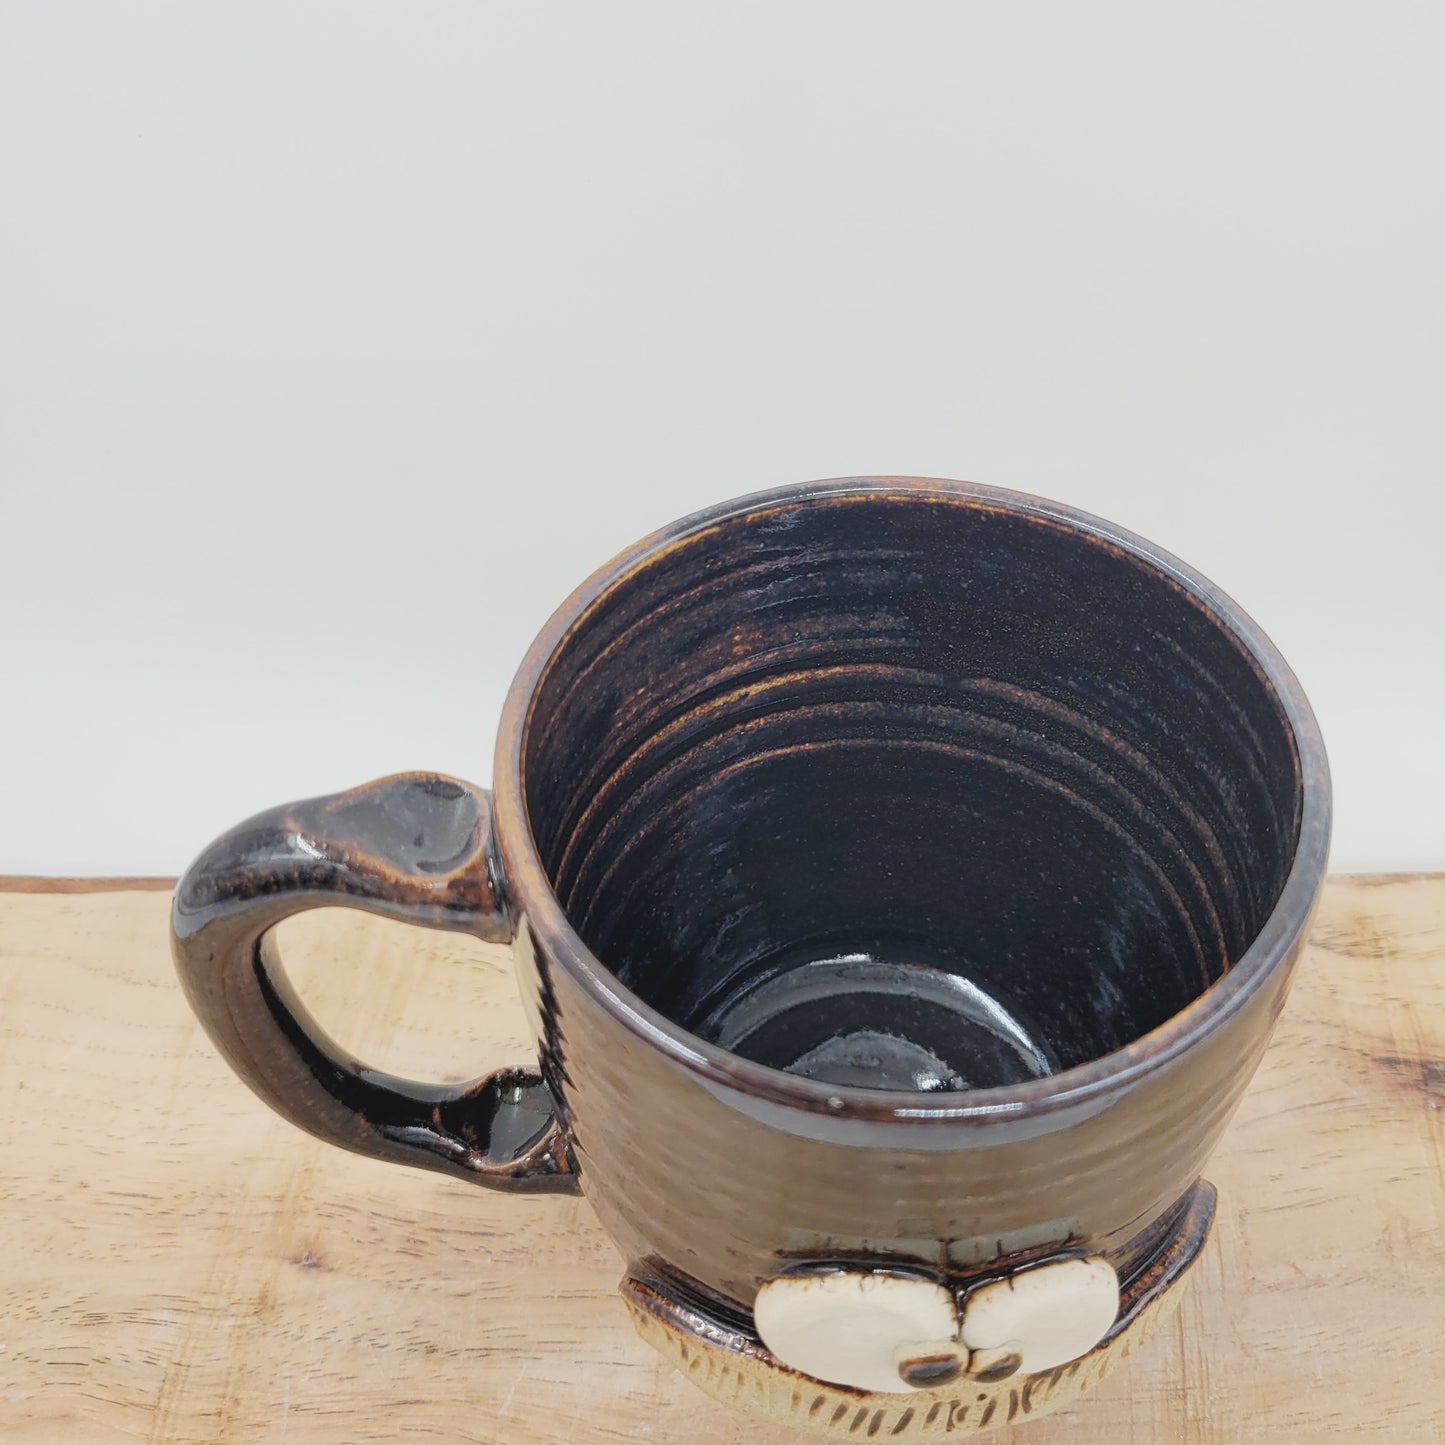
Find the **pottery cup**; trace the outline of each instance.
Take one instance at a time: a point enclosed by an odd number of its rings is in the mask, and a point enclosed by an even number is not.
[[[513,1191],[582,1190],[627,1263],[623,1292],[641,1334],[701,1385],[734,1405],[846,1438],[933,1439],[990,1426],[1072,1399],[1161,1318],[1208,1231],[1214,1195],[1200,1174],[1265,1050],[1319,893],[1326,859],[1331,795],[1322,743],[1301,688],[1273,646],[1232,601],[1182,562],[1110,523],[1031,496],[949,481],[869,478],[817,483],[741,498],[671,525],[608,563],[562,604],[524,659],[505,703],[490,792],[440,774],[408,774],[257,814],[207,847],[177,887],[173,949],[188,998],[226,1060],[266,1102],[300,1127],[345,1148]],[[291,913],[334,903],[511,945],[538,1054],[454,1088],[368,1070],[327,1037],[288,985],[272,929]]]

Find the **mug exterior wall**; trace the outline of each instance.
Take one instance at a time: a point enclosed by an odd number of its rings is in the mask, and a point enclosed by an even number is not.
[[[794,1107],[704,1079],[675,1056],[625,1028],[543,951],[522,918],[514,951],[544,1071],[570,1142],[583,1191],[634,1271],[658,1271],[701,1293],[747,1309],[761,1284],[791,1263],[829,1259],[922,1267],[958,1282],[1019,1255],[1076,1247],[1107,1257],[1126,1280],[1161,1239],[1150,1227],[1168,1219],[1202,1170],[1263,1055],[1301,946],[1298,942],[1261,988],[1189,1051],[1088,1102],[1037,1115],[1010,1112],[986,1121],[873,1121]]]

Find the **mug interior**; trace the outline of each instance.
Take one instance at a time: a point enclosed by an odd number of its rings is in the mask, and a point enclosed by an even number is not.
[[[1297,745],[1281,703],[1256,659],[1212,604],[1147,556],[1025,499],[905,489],[794,497],[725,516],[656,548],[594,599],[547,661],[525,723],[521,772],[528,824],[552,888],[582,942],[631,991],[682,1028],[755,1062],[842,1085],[923,1091],[992,1088],[1059,1071],[1112,1053],[1179,1012],[1239,960],[1281,896],[1296,848],[1303,800]]]

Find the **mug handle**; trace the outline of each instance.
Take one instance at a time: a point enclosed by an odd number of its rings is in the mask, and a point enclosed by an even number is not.
[[[439,773],[398,774],[349,791],[275,807],[236,826],[209,845],[176,887],[172,914],[172,955],[189,1002],[224,1058],[261,1099],[294,1124],[319,1138],[362,1155],[449,1173],[494,1188],[522,1191],[577,1191],[573,1161],[547,1085],[535,1069],[505,1068],[461,1086],[430,1085],[390,1075],[360,1063],[325,1033],[307,1011],[284,973],[273,929],[282,919],[318,906],[348,906],[417,925],[469,933],[489,942],[511,942],[514,932],[494,855],[490,793]]]

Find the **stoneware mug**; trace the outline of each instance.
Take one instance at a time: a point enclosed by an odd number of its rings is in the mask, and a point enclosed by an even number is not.
[[[206,848],[177,887],[174,954],[189,1000],[225,1058],[266,1102],[300,1127],[346,1148],[511,1191],[583,1190],[627,1261],[622,1293],[643,1336],[702,1387],[738,1407],[842,1438],[933,1439],[1005,1423],[1073,1399],[1157,1324],[1208,1233],[1215,1195],[1200,1173],[1266,1048],[1322,884],[1331,806],[1325,755],[1306,697],[1274,647],[1236,605],[1184,564],[1114,525],[1035,497],[947,481],[875,478],[820,482],[742,498],[671,525],[608,563],[565,602],[530,649],[506,698],[491,792],[436,774],[408,774],[258,814]],[[512,945],[539,1058],[452,1088],[369,1070],[326,1036],[289,987],[271,932],[288,914],[336,903]]]

